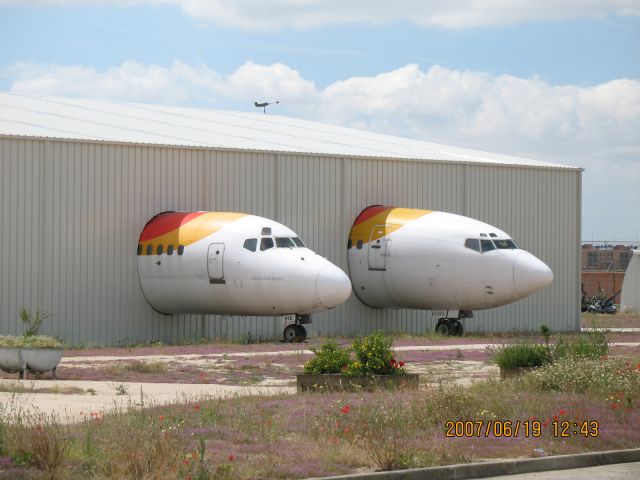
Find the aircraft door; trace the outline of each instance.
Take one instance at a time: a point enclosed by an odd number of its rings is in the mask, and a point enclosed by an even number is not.
[[[387,247],[386,226],[384,225],[375,225],[371,231],[368,252],[368,256],[369,270],[377,270],[382,271],[386,270]]]
[[[225,245],[222,243],[211,243],[208,249],[207,266],[210,283],[224,283],[224,278],[223,261]]]

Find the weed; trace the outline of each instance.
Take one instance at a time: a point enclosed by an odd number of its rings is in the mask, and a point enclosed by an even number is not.
[[[50,313],[45,312],[41,312],[40,309],[36,309],[35,313],[32,314],[31,311],[23,307],[20,308],[19,315],[21,320],[25,325],[27,329],[26,330],[24,336],[27,337],[37,336],[42,325],[44,321],[52,316]]]
[[[121,383],[119,384],[114,386],[114,389],[116,393],[116,395],[121,396],[127,395],[128,393],[128,388],[125,384]]]
[[[86,388],[86,392],[90,395],[95,396],[97,392],[96,391],[96,390],[92,388],[88,388],[87,390]]]
[[[166,363],[158,361],[139,361],[135,360],[130,362],[123,365],[123,369],[127,371],[140,373],[147,374],[160,374],[167,373],[168,369]]]

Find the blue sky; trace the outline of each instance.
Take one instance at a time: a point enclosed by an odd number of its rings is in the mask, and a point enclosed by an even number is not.
[[[403,0],[394,3],[377,0],[347,2],[311,0],[303,3],[292,0],[178,1],[170,0],[50,0],[21,2],[0,0],[0,90],[250,110],[253,100],[281,100],[273,112],[415,138],[581,166],[585,168],[583,238],[637,240],[640,236],[640,99],[640,1],[628,0],[521,0],[513,9],[492,5],[497,2],[423,2]]]

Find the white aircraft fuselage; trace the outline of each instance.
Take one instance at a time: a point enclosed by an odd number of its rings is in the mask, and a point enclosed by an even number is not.
[[[444,212],[377,206],[370,206],[358,216],[351,230],[348,245],[348,258],[349,272],[354,291],[360,300],[368,306],[380,308],[403,308],[440,310],[444,309],[465,311],[491,308],[511,303],[527,296],[549,285],[554,277],[547,265],[530,253],[518,248],[508,234],[498,228],[474,219]]]
[[[147,300],[154,309],[165,314],[190,313],[273,316],[292,314],[305,315],[333,308],[345,302],[351,292],[350,280],[341,269],[304,246],[297,234],[287,227],[272,220],[248,214],[229,212],[165,212],[154,217],[145,227],[139,239],[137,262],[142,289]]]

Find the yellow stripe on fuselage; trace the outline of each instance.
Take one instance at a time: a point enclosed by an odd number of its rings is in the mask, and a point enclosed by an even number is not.
[[[350,238],[354,246],[360,239],[363,244],[376,240],[393,232],[414,220],[428,214],[433,212],[430,210],[423,210],[403,208],[390,208],[376,214],[357,224],[354,224],[350,233]]]
[[[163,245],[165,252],[168,245],[173,245],[175,250],[180,245],[187,246],[215,233],[231,222],[247,216],[248,214],[232,212],[208,212],[162,235],[140,243],[142,247],[141,255],[146,255],[148,245],[153,246],[152,255],[156,254],[157,245]]]

